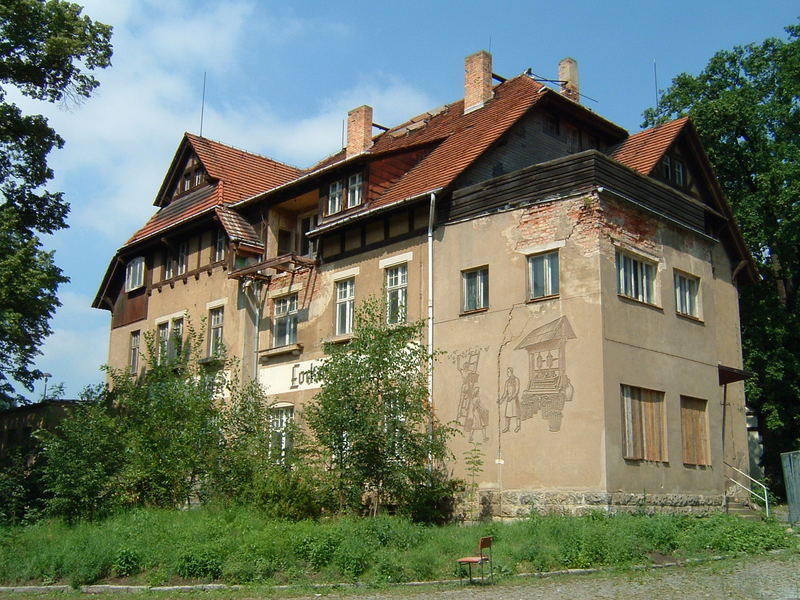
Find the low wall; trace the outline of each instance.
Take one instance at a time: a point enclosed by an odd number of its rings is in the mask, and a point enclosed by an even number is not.
[[[722,511],[724,507],[724,495],[668,494],[585,492],[549,492],[518,490],[495,491],[489,490],[480,490],[473,494],[465,494],[456,504],[456,515],[465,520],[498,519],[520,519],[528,517],[534,510],[542,514],[554,513],[579,515],[594,511],[653,514],[657,513],[670,514],[705,514]]]

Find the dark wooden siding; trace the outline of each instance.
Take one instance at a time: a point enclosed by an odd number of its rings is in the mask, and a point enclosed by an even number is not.
[[[496,210],[529,204],[603,187],[698,231],[705,232],[705,210],[701,204],[621,165],[599,152],[592,150],[535,165],[471,186],[454,191],[451,199],[442,206],[439,217],[447,221],[465,219]]]
[[[146,318],[147,312],[148,297],[146,286],[128,293],[121,289],[118,295],[113,309],[112,324],[112,328],[120,327]]]

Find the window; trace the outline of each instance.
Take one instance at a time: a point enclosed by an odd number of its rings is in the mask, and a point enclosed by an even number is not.
[[[292,231],[284,229],[279,229],[277,238],[278,244],[278,255],[290,254],[294,252],[293,235]]]
[[[548,134],[556,137],[560,137],[560,125],[558,116],[554,114],[550,113],[546,113],[543,118],[543,131]]]
[[[677,187],[685,187],[687,183],[686,178],[686,171],[684,163],[680,160],[669,155],[665,155],[661,161],[661,170],[663,179]]]
[[[297,302],[298,298],[297,293],[274,300],[274,318],[273,341],[274,348],[297,343]]]
[[[165,322],[157,325],[157,339],[158,345],[156,349],[156,363],[160,365],[167,361],[168,346],[170,337],[169,332],[169,322]]]
[[[140,331],[132,331],[130,335],[129,354],[129,367],[130,373],[134,375],[138,373],[139,367],[140,339],[141,341]]]
[[[328,214],[335,214],[342,210],[342,202],[343,186],[341,180],[330,183],[328,199]]]
[[[675,272],[674,277],[676,301],[676,310],[679,314],[688,316],[699,317],[697,297],[698,299],[699,280],[694,277]]]
[[[388,323],[393,324],[405,322],[406,318],[407,294],[407,264],[397,265],[386,269],[387,319]]]
[[[164,279],[171,279],[174,275],[173,258],[169,251],[165,251],[164,258]]]
[[[200,185],[203,181],[204,179],[204,172],[202,168],[198,168],[194,173],[194,186],[196,187]]]
[[[557,295],[559,292],[559,258],[558,251],[553,251],[528,257],[529,269],[530,291],[530,299],[544,298]]]
[[[126,278],[125,291],[128,292],[144,286],[145,262],[145,258],[140,256],[130,260],[126,268]]]
[[[624,458],[630,460],[660,461],[666,462],[667,458],[665,446],[664,421],[663,413],[664,407],[664,393],[626,385],[622,385],[621,389],[623,405],[624,425],[624,440],[623,446]]]
[[[179,276],[187,272],[188,258],[188,242],[181,242],[178,247],[177,262],[177,272]]]
[[[317,226],[318,220],[318,214],[310,214],[299,219],[299,229],[298,233],[299,243],[299,254],[302,256],[314,255],[314,242],[308,238],[306,234]]]
[[[463,286],[463,312],[468,312],[488,308],[489,302],[489,288],[488,267],[462,272]]]
[[[284,462],[292,446],[292,430],[293,414],[294,410],[292,406],[279,406],[271,409],[270,420],[270,456],[274,457],[278,462]]]
[[[327,215],[338,213],[345,208],[349,209],[361,205],[364,201],[365,178],[363,172],[358,172],[350,175],[342,179],[332,182],[329,187],[327,206]]]
[[[218,356],[224,351],[223,332],[224,307],[210,309],[209,315],[210,319],[209,352],[209,356]]]
[[[353,325],[355,301],[355,279],[352,278],[336,282],[336,320],[335,327],[336,335],[343,335],[352,333]]]
[[[176,360],[181,356],[183,348],[183,327],[184,325],[183,318],[172,319],[170,332],[167,347],[167,355],[170,360]]]
[[[360,205],[363,201],[363,173],[357,173],[349,176],[348,180],[347,201],[347,208],[351,208]]]
[[[683,463],[690,465],[707,465],[711,464],[708,445],[707,412],[707,400],[681,396],[681,421],[683,448]]]
[[[227,241],[225,231],[221,229],[217,231],[217,234],[214,249],[213,261],[218,262],[224,260]]]
[[[618,294],[646,303],[653,304],[655,300],[654,289],[656,270],[655,264],[635,258],[618,250],[616,254],[618,289]]]

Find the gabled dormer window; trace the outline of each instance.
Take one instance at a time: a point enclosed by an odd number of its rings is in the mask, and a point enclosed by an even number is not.
[[[662,159],[661,164],[661,175],[665,181],[677,187],[681,188],[686,187],[687,183],[686,169],[684,163],[679,159],[669,155],[665,155]]]
[[[357,173],[349,176],[348,183],[347,208],[352,208],[363,203],[363,173]]]
[[[176,196],[185,193],[198,187],[205,183],[206,179],[206,173],[201,164],[196,158],[190,158],[186,163],[182,173],[175,187],[174,195]]]
[[[126,276],[125,291],[129,292],[144,286],[145,262],[145,257],[139,256],[130,260],[126,268]]]
[[[326,212],[327,215],[335,214],[345,209],[350,209],[361,205],[364,201],[365,178],[363,172],[358,172],[349,175],[342,179],[333,182],[329,185]]]
[[[342,209],[342,190],[343,186],[341,181],[335,181],[330,184],[329,189],[327,212],[329,214],[334,214],[340,212]]]

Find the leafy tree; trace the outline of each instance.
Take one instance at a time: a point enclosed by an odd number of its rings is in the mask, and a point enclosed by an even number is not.
[[[683,115],[691,116],[722,186],[731,203],[747,244],[757,261],[763,278],[758,284],[740,289],[745,365],[755,376],[747,382],[748,403],[759,412],[763,426],[766,470],[774,482],[781,481],[779,454],[799,447],[800,415],[800,229],[800,25],[786,27],[788,39],[769,38],[760,44],[751,44],[716,53],[699,75],[682,74],[676,77],[656,108],[645,111],[645,124],[652,124]]]
[[[47,164],[47,156],[53,148],[62,148],[64,141],[41,115],[25,115],[19,107],[8,99],[9,86],[30,98],[51,102],[74,101],[89,97],[98,84],[91,71],[109,66],[111,56],[111,27],[84,17],[81,6],[60,0],[1,0],[0,5],[0,224],[0,377],[0,407],[18,400],[9,377],[30,390],[42,373],[31,366],[40,346],[50,331],[48,320],[60,304],[56,294],[58,285],[68,280],[54,263],[52,253],[43,251],[38,236],[64,228],[69,207],[61,193],[45,190],[44,186],[54,176]]]
[[[179,345],[159,347],[154,335],[146,334],[147,370],[137,377],[124,370],[109,370],[111,386],[87,391],[83,400],[53,432],[39,431],[42,447],[43,480],[48,513],[70,520],[102,518],[114,511],[136,506],[179,507],[190,501],[220,501],[255,506],[270,515],[285,518],[317,517],[322,507],[314,473],[290,455],[280,455],[272,441],[270,402],[257,382],[240,382],[235,362],[221,357],[212,367],[198,363],[204,346],[201,334],[187,323],[185,340]],[[21,499],[18,478],[0,479],[0,491],[7,489]]]
[[[376,514],[383,503],[392,502],[403,508],[413,506],[415,497],[432,485],[441,485],[441,478],[431,478],[431,461],[442,461],[446,456],[446,440],[451,430],[433,421],[428,407],[427,380],[428,352],[421,342],[423,322],[388,325],[384,305],[374,298],[366,300],[356,312],[354,334],[347,344],[325,343],[326,359],[314,375],[321,384],[321,390],[303,415],[319,445],[330,476],[335,502],[339,510],[359,510],[365,495],[371,499],[371,514]]]

